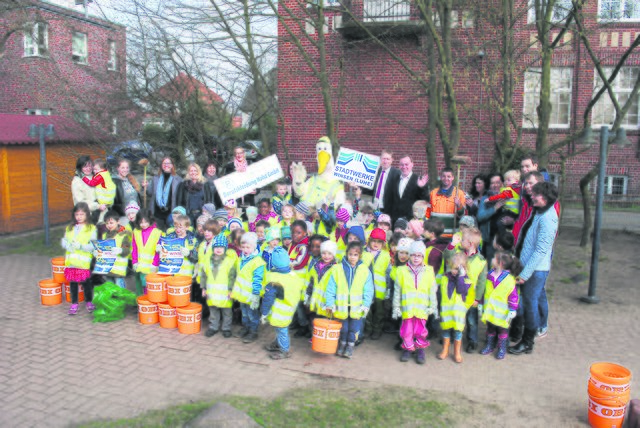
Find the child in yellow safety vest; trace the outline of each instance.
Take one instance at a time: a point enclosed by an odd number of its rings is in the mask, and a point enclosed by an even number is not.
[[[401,266],[406,266],[409,261],[410,256],[409,255],[410,247],[413,241],[399,233],[393,235],[391,240],[389,246],[395,248],[395,253],[392,258],[393,262],[389,276],[389,280],[388,287],[391,291],[391,300],[393,303],[395,296],[395,282],[397,278],[397,271]],[[394,320],[392,317],[392,323],[389,329],[391,333],[399,333],[402,320],[398,319]],[[397,351],[402,350],[402,338],[398,335],[398,340],[394,348]],[[395,241],[394,237],[398,239],[394,246],[393,242]]]
[[[111,175],[107,168],[107,165],[105,161],[101,159],[96,159],[93,163],[94,177],[90,180],[87,176],[83,177],[83,182],[88,185],[96,188],[96,197],[97,201],[100,206],[100,217],[99,222],[102,222],[108,208],[112,207],[116,194],[116,186],[111,177]]]
[[[443,342],[443,350],[437,357],[442,360],[448,358],[452,332],[453,330],[454,354],[454,362],[461,363],[463,359],[461,354],[462,342],[462,336],[465,326],[467,312],[469,308],[468,299],[472,285],[466,273],[468,259],[465,253],[459,252],[453,255],[448,261],[449,270],[444,274],[440,280],[440,325]]]
[[[515,279],[522,269],[520,261],[510,253],[503,251],[497,251],[491,262],[492,269],[487,276],[487,283],[484,296],[479,307],[479,311],[482,321],[487,324],[487,333],[486,346],[479,352],[483,355],[491,354],[496,348],[496,342],[498,350],[496,359],[505,359],[507,350],[510,322],[516,315],[519,303],[519,297]]]
[[[339,340],[337,355],[347,358],[352,358],[355,345],[361,330],[362,322],[368,314],[373,298],[374,289],[372,275],[368,268],[362,261],[362,248],[359,242],[352,242],[348,244],[346,254],[341,263],[332,268],[325,295],[326,299],[325,312],[342,321],[342,325]]]
[[[146,290],[146,276],[150,273],[157,273],[159,264],[159,256],[156,250],[160,239],[162,236],[162,231],[157,228],[152,215],[141,210],[137,214],[133,236],[131,257],[136,280],[136,294],[139,296],[145,294]]]
[[[382,335],[383,322],[385,316],[384,301],[391,297],[391,288],[387,287],[388,280],[391,270],[391,260],[390,255],[386,248],[386,233],[381,228],[376,228],[372,230],[368,240],[368,244],[366,251],[363,255],[363,259],[368,266],[373,275],[374,289],[374,298],[372,306],[366,321],[366,326],[365,331],[371,331],[371,339],[376,340],[380,339]]]
[[[437,286],[433,269],[424,263],[425,247],[421,241],[415,241],[410,244],[409,252],[410,256],[408,265],[397,268],[394,290],[392,317],[396,319],[402,319],[400,330],[403,352],[400,359],[401,362],[407,362],[415,350],[416,354],[416,363],[425,364],[425,350],[430,344],[427,339],[428,335],[426,323],[430,314],[438,315],[436,294]]]
[[[111,251],[116,256],[112,267],[109,273],[105,275],[105,279],[114,283],[122,288],[126,288],[125,278],[127,273],[128,260],[131,250],[131,235],[124,227],[119,224],[119,215],[115,210],[111,210],[106,213],[104,219],[106,231],[98,238],[101,240],[107,240],[114,239],[115,245]],[[97,258],[101,256],[101,251],[95,249],[93,255]]]
[[[202,295],[205,299],[210,311],[209,326],[205,333],[205,337],[211,337],[219,332],[221,326],[223,337],[228,338],[232,336],[231,328],[232,322],[232,305],[231,292],[236,276],[236,258],[227,253],[227,240],[221,233],[211,239],[211,253],[199,262],[200,270],[199,276],[203,285],[202,290]],[[207,228],[209,221],[205,226],[205,240],[208,233]]]
[[[320,259],[314,263],[309,270],[308,280],[309,288],[312,290],[306,292],[309,297],[309,309],[314,312],[316,317],[326,318],[330,315],[325,311],[326,301],[325,294],[330,275],[327,274],[332,267],[336,265],[336,257],[337,245],[329,239],[320,243]]]
[[[74,315],[78,312],[78,299],[79,285],[84,288],[87,311],[92,312],[95,310],[95,306],[92,302],[93,294],[93,283],[90,281],[91,271],[92,252],[94,248],[91,242],[97,238],[97,231],[95,226],[91,222],[91,215],[88,204],[80,201],[73,209],[72,223],[66,227],[64,236],[61,241],[61,247],[66,250],[65,257],[65,279],[70,282],[71,305],[67,314]]]
[[[305,285],[303,279],[292,272],[290,267],[289,256],[282,247],[278,247],[272,254],[270,271],[266,273],[265,280],[266,285],[261,312],[261,320],[263,324],[268,322],[275,329],[276,337],[274,341],[264,347],[270,353],[270,358],[277,360],[291,357],[288,329],[304,293]]]

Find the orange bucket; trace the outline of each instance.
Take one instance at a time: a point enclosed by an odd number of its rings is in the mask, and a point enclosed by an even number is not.
[[[52,275],[54,281],[63,284],[66,280],[64,275],[65,267],[65,256],[59,256],[51,259]]]
[[[39,282],[41,301],[42,305],[51,306],[58,305],[62,303],[62,285],[59,283],[51,279],[44,279]]]
[[[70,283],[66,282],[68,283],[64,283],[64,287],[66,298],[66,302],[71,303]],[[78,303],[83,302],[84,300],[84,290],[82,284],[78,284]]]
[[[156,303],[167,302],[167,287],[166,283],[167,277],[166,275],[154,274],[148,274],[146,277],[147,297],[150,302]]]
[[[191,292],[192,278],[191,276],[174,276],[167,278],[167,299],[169,304],[174,307],[181,307],[189,305]]]
[[[605,362],[591,364],[590,371],[591,376],[588,383],[589,407],[588,421],[591,426],[597,428],[613,428],[621,427],[623,423],[627,404],[630,398],[630,390],[631,372],[626,368],[617,364]]]
[[[177,321],[178,331],[183,334],[195,334],[200,332],[202,315],[202,305],[198,303],[190,303],[188,306],[176,308],[177,316]]]
[[[623,425],[626,408],[626,403],[623,403],[617,400],[609,400],[597,398],[590,395],[589,398],[589,407],[588,422],[592,428],[619,428]]]
[[[321,318],[317,318],[313,320],[312,350],[319,353],[328,354],[336,354],[342,324],[340,321]]]
[[[159,321],[160,327],[168,329],[173,329],[178,326],[177,319],[176,308],[172,307],[167,303],[158,303]]]
[[[154,324],[158,323],[159,319],[158,312],[158,308],[157,304],[149,302],[146,295],[137,297],[138,308],[139,322],[142,324]]]

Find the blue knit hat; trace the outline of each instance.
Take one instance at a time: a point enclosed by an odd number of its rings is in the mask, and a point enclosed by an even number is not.
[[[268,228],[265,232],[265,241],[268,242],[272,241],[272,240],[276,239],[280,240],[280,228],[275,226]]]
[[[228,244],[227,239],[224,235],[224,234],[221,233],[216,236],[213,239],[212,243],[212,247],[221,247],[228,248]]]
[[[286,239],[292,239],[291,230],[292,229],[288,226],[283,226],[281,229],[281,237],[283,240]]]
[[[351,234],[355,235],[363,246],[366,243],[364,230],[361,225],[356,225],[349,228],[346,236],[346,240],[348,243],[348,235]]]
[[[273,250],[270,261],[272,270],[276,270],[279,272],[290,272],[290,259],[288,254],[284,248],[280,247],[277,247]]]
[[[273,210],[279,215],[281,215],[282,205],[281,201],[273,200],[272,205]]]
[[[213,217],[215,219],[222,219],[226,221],[228,220],[228,214],[226,210],[224,209],[219,209],[214,212]]]
[[[230,230],[231,230],[231,225],[234,224],[234,223],[239,225],[241,229],[243,227],[241,219],[237,218],[232,218],[228,220],[227,225],[227,229]]]
[[[186,210],[184,207],[180,206],[176,206],[172,211],[172,214],[175,214],[186,215]]]

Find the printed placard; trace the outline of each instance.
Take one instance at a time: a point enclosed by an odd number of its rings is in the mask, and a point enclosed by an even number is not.
[[[215,187],[219,194],[222,201],[227,201],[231,199],[237,199],[247,194],[256,189],[261,188],[279,179],[284,177],[280,164],[275,154],[263,159],[248,166],[246,172],[235,172],[224,176],[214,181]]]
[[[373,189],[378,168],[380,164],[380,157],[345,148],[341,148],[338,154],[333,173],[333,177],[342,181],[355,183],[357,185],[369,189]]]
[[[96,262],[92,273],[105,275],[110,273],[116,260],[116,255],[113,251],[116,246],[115,239],[109,239],[107,240],[98,240],[92,242],[98,253],[96,257]]]
[[[179,272],[184,261],[184,257],[181,250],[185,243],[185,238],[178,238],[168,239],[163,237],[160,240],[159,244],[161,248],[159,255],[159,266],[158,273],[163,274],[175,274]]]

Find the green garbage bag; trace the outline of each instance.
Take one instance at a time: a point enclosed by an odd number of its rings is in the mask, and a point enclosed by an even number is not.
[[[95,288],[94,293],[93,302],[96,308],[93,313],[94,317],[93,322],[108,322],[120,320],[125,317],[125,310],[127,305],[132,306],[137,306],[136,295],[132,291],[122,288],[111,282],[107,282]]]

